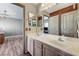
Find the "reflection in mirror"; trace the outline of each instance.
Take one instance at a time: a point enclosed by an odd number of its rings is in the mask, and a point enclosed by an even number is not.
[[[42,28],[42,16],[38,16],[37,19],[37,31],[38,33],[42,33],[43,29]]]
[[[44,33],[48,33],[48,23],[49,17],[45,15],[44,15],[43,19],[44,17],[43,22],[44,27],[43,25],[44,28],[42,29],[44,29]]]
[[[42,27],[42,16],[40,16],[36,19],[39,19],[37,21],[37,25],[38,27]]]
[[[43,28],[43,33],[53,34],[52,35],[59,35],[59,36],[62,36],[62,35],[67,37],[74,37],[74,38],[78,38],[79,37],[79,17],[78,16],[79,15],[79,9],[76,8],[77,6],[75,3],[74,5],[69,4],[70,6],[66,6],[66,7],[60,9],[60,10],[56,10],[56,11],[55,10],[53,11],[53,8],[51,7],[47,9],[44,9],[43,11],[41,11],[43,13],[44,12],[44,13],[47,13],[48,12],[49,17],[45,16],[45,14],[40,14],[43,15],[43,18],[42,19],[43,21],[38,20],[38,27],[40,27]],[[62,5],[62,4],[56,5],[56,7],[53,7],[56,8]],[[63,4],[63,5],[67,5],[67,4]],[[50,10],[51,10],[51,11]],[[50,12],[49,12],[50,11]],[[42,23],[42,24],[41,24]]]
[[[75,38],[79,37],[76,35],[78,34],[77,31],[78,22],[77,13],[79,11],[75,10],[77,11],[74,11],[62,14],[61,16],[58,15],[50,17],[49,20],[49,26],[50,24],[49,28],[49,32],[54,35],[60,35],[58,34],[56,34],[60,32],[60,34],[65,36],[70,37],[77,37]]]
[[[32,19],[32,26],[36,26],[36,19]]]
[[[29,13],[29,18],[28,23],[30,27],[35,27],[36,25],[36,19],[34,14],[33,13]]]
[[[28,25],[30,30],[28,30],[32,33],[37,32],[36,30],[37,26],[36,15],[33,13],[29,12],[29,14]]]
[[[28,25],[31,26],[31,21],[33,20],[29,19],[28,21]]]

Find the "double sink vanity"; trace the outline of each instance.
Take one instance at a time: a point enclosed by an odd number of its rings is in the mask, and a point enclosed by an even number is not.
[[[40,34],[32,33],[28,33],[27,36],[27,42],[28,42],[27,46],[28,44],[27,48],[29,52],[32,56],[79,56],[79,39],[77,38],[66,37],[62,36],[54,35],[39,33]]]

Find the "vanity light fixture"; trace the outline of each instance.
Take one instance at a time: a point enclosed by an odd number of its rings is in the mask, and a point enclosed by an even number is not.
[[[34,14],[33,13],[29,13],[29,16],[30,18],[34,16]]]

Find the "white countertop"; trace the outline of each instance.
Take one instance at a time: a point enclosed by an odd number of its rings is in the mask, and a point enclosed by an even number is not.
[[[64,42],[58,41],[59,37],[62,37],[57,35],[44,34],[40,34],[39,36],[35,33],[28,33],[27,35],[29,39],[31,38],[37,40],[38,40],[44,43],[57,48],[61,50],[71,54],[74,55],[79,56],[79,39],[78,38],[64,37]]]

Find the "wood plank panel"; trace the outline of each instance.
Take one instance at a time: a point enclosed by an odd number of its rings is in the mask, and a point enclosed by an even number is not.
[[[77,10],[78,9],[77,5],[79,4],[76,4],[69,6],[65,8],[58,10],[49,14],[51,16],[49,17],[56,16],[57,15],[66,13]],[[74,8],[74,6],[75,6],[75,7]]]

